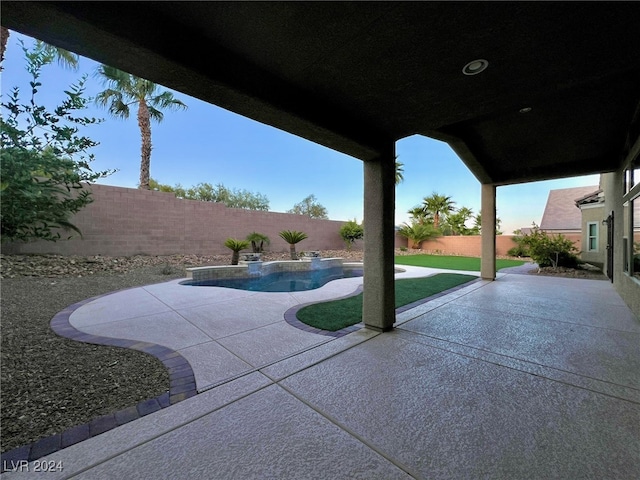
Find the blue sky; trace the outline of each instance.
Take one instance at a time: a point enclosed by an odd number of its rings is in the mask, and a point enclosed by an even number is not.
[[[166,112],[162,123],[152,123],[152,139],[151,176],[162,183],[173,185],[179,183],[186,187],[202,182],[222,183],[227,187],[258,192],[268,197],[271,211],[284,212],[310,194],[314,194],[319,202],[326,207],[330,218],[336,220],[363,219],[363,166],[361,161],[266,125],[251,120],[178,92],[173,93],[189,107],[186,111]],[[397,159],[404,164],[404,181],[396,189],[396,224],[409,220],[407,210],[421,203],[422,198],[436,192],[451,196],[457,207],[466,206],[478,214],[480,207],[480,184],[447,144],[421,136],[411,136],[396,143]],[[118,169],[116,173],[98,183],[135,188],[139,180],[140,138],[134,110],[128,120],[115,119],[105,110],[93,105],[85,115],[105,119],[101,125],[88,127],[83,133],[101,144],[92,150],[97,160],[92,165],[93,170]],[[497,211],[505,233],[540,222],[549,190],[598,184],[598,175],[501,187],[497,188]],[[99,64],[81,57],[78,71],[66,70],[54,64],[44,67],[41,78],[42,86],[37,96],[38,103],[53,107],[64,97],[63,92],[84,73],[88,73],[87,95],[93,96],[105,87],[93,75]],[[32,39],[11,31],[3,66],[2,79],[3,98],[15,85],[21,88],[21,100],[28,101],[30,77],[25,70],[25,62],[18,40],[22,38],[28,46]]]

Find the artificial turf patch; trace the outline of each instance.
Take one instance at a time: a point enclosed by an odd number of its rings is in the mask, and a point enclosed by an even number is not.
[[[398,264],[415,266],[455,270],[474,271],[480,271],[481,267],[481,259],[476,257],[452,256],[432,255],[422,254],[416,255],[400,255],[395,257],[395,263]],[[503,268],[524,265],[524,261],[504,259],[496,259],[496,271]]]
[[[299,310],[296,315],[301,322],[319,329],[330,331],[336,331],[358,323],[362,321],[362,293],[355,296],[306,306]],[[473,275],[451,274],[445,273],[428,277],[396,280],[395,285],[395,308],[401,307],[479,278]]]

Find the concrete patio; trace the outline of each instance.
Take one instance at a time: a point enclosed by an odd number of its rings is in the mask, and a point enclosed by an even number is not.
[[[293,305],[352,292],[363,279],[343,279],[315,291],[277,294],[175,286],[175,282],[129,290],[88,303],[71,314],[69,322],[84,332],[159,343],[180,352],[192,366],[200,394],[40,459],[62,462],[63,471],[41,473],[49,478],[195,478],[292,478],[440,479],[461,478],[640,478],[640,323],[607,281],[566,279],[502,273],[495,282],[480,281],[399,314],[395,330],[385,334],[363,329],[339,338],[305,332],[283,322],[282,313]],[[6,472],[4,478],[38,477],[32,471]],[[403,276],[420,276],[434,272],[409,266]]]

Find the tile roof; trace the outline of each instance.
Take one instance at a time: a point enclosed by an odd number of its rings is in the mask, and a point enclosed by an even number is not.
[[[550,190],[546,205],[540,225],[541,230],[581,230],[581,211],[576,205],[576,200],[589,196],[599,190],[599,186],[594,186],[578,187],[563,189]]]

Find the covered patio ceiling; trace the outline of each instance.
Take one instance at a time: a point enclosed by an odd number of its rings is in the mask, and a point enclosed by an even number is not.
[[[633,137],[640,128],[640,3],[583,2],[470,3],[428,2],[26,2],[2,1],[2,25],[110,65],[366,161],[387,152],[390,143],[416,133],[448,142],[480,181],[498,185],[618,170]],[[463,75],[463,66],[476,59],[488,60],[488,69],[476,75]]]

